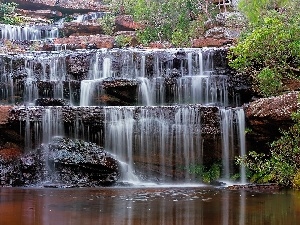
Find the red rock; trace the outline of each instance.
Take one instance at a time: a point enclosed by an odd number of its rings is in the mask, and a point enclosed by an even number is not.
[[[140,23],[138,23],[134,21],[132,16],[130,15],[120,15],[116,17],[115,21],[116,27],[116,31],[133,31],[144,28],[144,26]]]
[[[298,99],[299,93],[297,92],[291,92],[286,94],[279,96],[267,98],[262,98],[250,103],[245,109],[246,116],[250,121],[255,122],[255,120],[268,120],[271,122],[272,120],[276,121],[280,121],[291,120],[291,115],[294,111],[295,113],[299,107]]]
[[[0,124],[6,124],[9,116],[9,112],[11,108],[12,110],[12,106],[0,106]]]
[[[150,48],[156,48],[160,49],[171,48],[173,47],[171,43],[167,42],[163,42],[157,41],[155,42],[151,42],[149,45]]]
[[[67,22],[69,23],[65,23],[64,26],[61,30],[61,31],[64,35],[64,36],[68,37],[72,35],[73,36],[93,35],[98,34],[103,34],[100,24],[94,23],[83,23],[71,22]]]
[[[22,151],[18,148],[5,148],[0,150],[0,158],[5,161],[10,161],[14,160],[18,158],[22,155]]]
[[[65,38],[58,38],[54,40],[54,44],[57,45],[65,45],[67,50],[68,49],[84,49],[93,46],[93,48],[113,48],[114,44],[114,38],[110,36],[106,35],[91,35],[89,36],[72,36]]]
[[[192,42],[192,47],[198,48],[205,47],[219,47],[223,46],[227,44],[232,44],[232,40],[223,39],[207,38],[200,38],[198,39],[194,39]]]

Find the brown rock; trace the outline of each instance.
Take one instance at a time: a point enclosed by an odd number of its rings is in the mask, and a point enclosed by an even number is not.
[[[140,23],[138,23],[134,21],[132,16],[130,15],[120,15],[116,17],[115,21],[116,27],[116,31],[134,31],[140,29],[142,29],[144,26]]]
[[[0,124],[6,124],[9,116],[9,112],[12,108],[12,106],[0,106]]]
[[[63,28],[61,30],[64,35],[64,36],[68,37],[72,35],[73,36],[93,35],[98,34],[103,34],[103,32],[100,25],[95,23],[83,23],[71,22],[67,22],[69,23],[65,23]]]
[[[299,92],[291,92],[280,96],[267,98],[259,99],[251,103],[245,107],[245,114],[247,123],[247,127],[250,128],[250,132],[247,133],[247,142],[251,145],[246,148],[254,150],[264,151],[270,148],[268,144],[277,139],[281,134],[279,129],[284,130],[289,128],[293,123],[291,116],[292,113],[297,111],[299,108],[298,98]]]
[[[205,47],[220,47],[227,44],[232,44],[232,41],[230,40],[224,39],[208,38],[200,38],[198,39],[194,39],[192,42],[192,47],[198,48]]]
[[[0,158],[6,162],[11,161],[12,161],[19,158],[20,156],[21,158],[22,153],[21,149],[12,147],[13,148],[5,148],[0,150]]]
[[[163,42],[157,41],[155,42],[151,42],[149,45],[150,48],[156,48],[160,49],[171,48],[173,47],[171,43],[167,42]]]
[[[249,122],[255,123],[259,120],[270,120],[283,121],[290,120],[292,112],[296,112],[299,107],[298,99],[299,93],[297,92],[291,92],[289,93],[275,97],[265,98],[259,99],[255,101],[250,103],[245,109],[246,117],[251,121]]]
[[[114,38],[110,36],[106,35],[92,35],[88,36],[72,36],[65,38],[59,38],[54,40],[54,44],[57,45],[63,45],[67,49],[77,49],[96,48],[113,48],[114,44]]]

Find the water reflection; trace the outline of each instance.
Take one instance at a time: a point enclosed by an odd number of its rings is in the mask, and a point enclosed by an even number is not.
[[[220,224],[224,225],[269,224],[297,224],[300,218],[300,196],[299,192],[266,192],[262,193],[250,191],[232,191],[219,189],[199,188],[130,188],[72,189],[46,189],[0,188],[0,225],[7,225],[96,225],[100,224],[133,225],[141,224],[146,225],[193,225]]]

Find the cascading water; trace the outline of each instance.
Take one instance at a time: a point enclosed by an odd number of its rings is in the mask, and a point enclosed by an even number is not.
[[[227,76],[213,73],[213,64],[211,60],[213,51],[207,50],[193,50],[191,49],[186,52],[179,52],[183,55],[179,62],[173,60],[176,53],[176,50],[167,50],[167,52],[159,51],[154,51],[124,50],[120,51],[114,50],[110,51],[102,50],[95,53],[90,64],[91,69],[86,80],[82,81],[81,97],[82,101],[81,105],[87,106],[90,103],[97,104],[91,99],[95,98],[95,92],[102,93],[99,89],[101,89],[102,81],[109,78],[120,79],[136,79],[140,83],[138,92],[139,104],[144,105],[157,105],[182,104],[216,104],[227,107],[228,103]],[[113,59],[119,64],[116,66],[111,63]],[[165,58],[162,57],[167,57],[167,63],[164,62]]]
[[[68,117],[68,136],[95,142],[103,146],[118,158],[127,172],[123,174],[123,180],[137,182],[137,174],[145,180],[157,181],[161,183],[170,182],[174,180],[186,182],[200,181],[196,170],[207,163],[208,148],[222,146],[223,179],[229,180],[233,172],[232,160],[236,154],[245,155],[245,148],[244,127],[245,123],[242,109],[227,108],[236,103],[228,96],[233,96],[228,87],[228,76],[212,61],[216,49],[184,49],[150,50],[131,49],[121,50],[114,49],[110,50],[105,49],[89,51],[90,61],[87,74],[81,78],[80,83],[79,100],[76,104],[80,105],[64,115],[73,114]],[[12,77],[12,68],[24,61],[19,70],[24,72],[24,98],[27,105],[33,104],[34,100],[42,96],[53,98],[64,98],[68,90],[70,99],[74,94],[71,88],[66,89],[64,82],[70,81],[72,75],[68,74],[66,70],[76,68],[66,63],[72,56],[66,52],[34,53],[21,55],[16,58],[20,61],[14,62],[16,56],[9,56],[12,66],[6,63],[0,70],[3,71],[2,80]],[[46,109],[42,117],[42,125],[27,124],[28,135],[32,135],[33,126],[51,136],[40,137],[40,142],[48,142],[52,136],[63,133],[50,126],[58,127],[58,115],[62,116],[61,110],[66,110],[62,108],[53,109]],[[106,85],[110,83],[109,88],[121,87],[127,82],[120,93],[128,91],[130,85],[138,85],[136,92],[132,91],[129,95],[137,95],[135,106],[105,106],[105,103],[99,103],[99,99],[110,97]],[[245,171],[241,168],[241,182],[245,183]],[[86,54],[86,52],[75,52],[74,55]],[[88,117],[99,114],[96,120]],[[34,145],[28,141],[27,147]],[[39,138],[30,136],[38,142]]]
[[[155,177],[160,182],[166,182],[171,180],[175,172],[182,176],[184,181],[189,182],[194,181],[194,176],[189,173],[189,166],[202,162],[202,153],[201,130],[200,113],[198,108],[188,107],[144,107],[137,111],[132,107],[105,107],[105,119],[106,123],[105,132],[105,148],[118,156],[121,160],[128,162],[128,171],[134,171],[133,166],[136,163],[142,163],[144,168],[143,175],[149,178]],[[172,166],[175,161],[176,167]]]
[[[0,27],[1,33],[1,37],[2,39],[15,40],[34,40],[49,39],[58,38],[59,36],[59,32],[58,27],[53,26],[32,26],[34,25],[27,26],[23,26],[7,25],[1,24]]]
[[[63,98],[63,82],[67,80],[66,73],[66,69],[65,56],[58,54],[48,54],[46,53],[43,55],[34,56],[36,55],[30,55],[26,56],[25,61],[25,69],[27,76],[24,84],[25,88],[24,99],[27,104],[33,104],[35,100],[41,97],[41,96],[45,97],[58,98]]]
[[[223,178],[228,181],[233,174],[234,176],[232,167],[234,159],[234,156],[239,155],[242,157],[244,157],[246,153],[245,144],[245,119],[244,112],[242,108],[232,109],[233,108],[224,109],[224,108],[220,110],[221,115],[222,145],[222,150]],[[240,182],[244,184],[246,183],[245,167],[241,165],[240,170]]]

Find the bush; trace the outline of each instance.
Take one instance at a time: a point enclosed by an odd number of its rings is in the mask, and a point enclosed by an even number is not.
[[[300,13],[297,11],[293,12],[288,10],[284,12],[271,11],[266,14],[260,23],[255,25],[251,31],[242,36],[238,43],[235,47],[231,48],[228,57],[230,61],[229,64],[232,68],[245,75],[253,77],[253,88],[265,96],[269,96],[279,94],[281,93],[281,83],[286,79],[298,79],[300,72],[300,25]]]
[[[118,35],[117,37],[116,35],[115,42],[116,40],[116,45],[119,47],[126,47],[130,45],[132,41],[133,37],[132,37],[128,35]]]
[[[203,17],[207,18],[211,16],[213,9],[217,10],[214,4],[210,4],[205,0],[155,0],[151,1],[145,0],[115,0],[109,2],[115,13],[124,13],[133,15],[135,20],[141,22],[145,25],[144,29],[138,31],[137,37],[140,42],[145,45],[154,41],[170,41],[174,46],[179,47],[190,46],[191,40],[192,38],[196,38],[199,34],[198,30],[203,30],[204,25],[203,21]],[[198,29],[194,29],[196,24]],[[199,23],[195,23],[195,21],[200,21]]]
[[[210,167],[209,168],[199,164],[191,165],[187,168],[186,168],[189,172],[191,174],[195,175],[197,178],[202,179],[203,182],[205,183],[209,183],[218,179],[221,177],[221,168],[220,164],[216,163],[215,163]]]
[[[17,6],[17,4],[13,2],[11,3],[0,3],[0,23],[4,24],[17,25],[21,24],[24,22],[23,18],[16,15],[15,14],[15,9]]]
[[[104,33],[104,34],[108,35],[112,35],[114,33],[115,27],[115,16],[107,14],[107,16],[106,14],[103,18],[99,18],[98,20],[98,24],[99,23]]]
[[[259,154],[253,151],[248,153],[248,154],[245,158],[237,157],[237,164],[243,164],[250,172],[250,181],[252,182],[259,183],[274,182],[280,185],[288,187],[294,187],[299,188],[300,182],[300,177],[299,173],[300,169],[300,145],[299,147],[300,139],[300,112],[292,113],[292,117],[295,123],[295,124],[290,127],[288,131],[281,131],[282,135],[278,140],[274,141],[271,145],[270,154],[268,155],[261,153]]]

